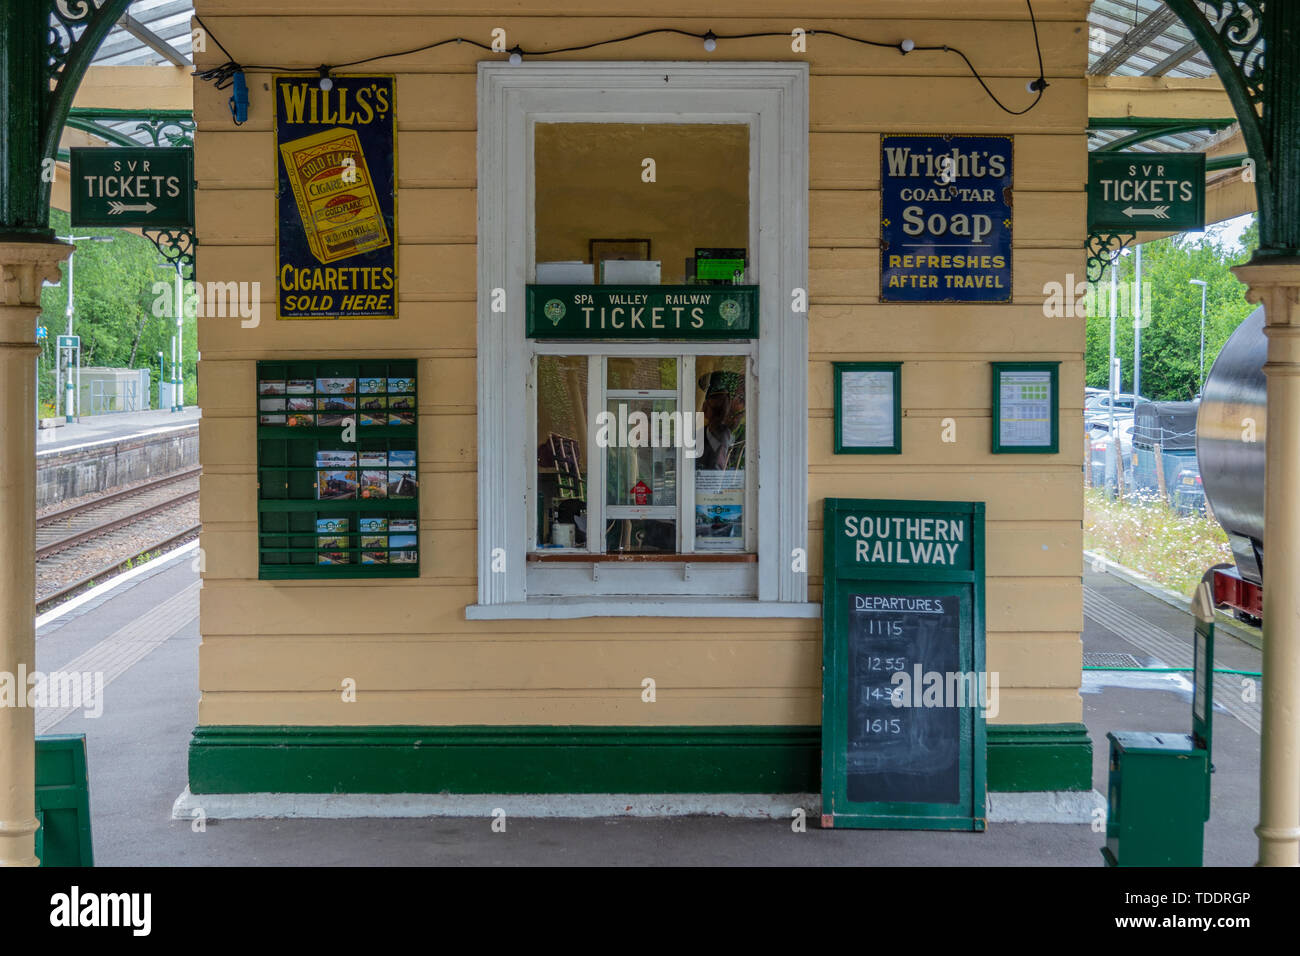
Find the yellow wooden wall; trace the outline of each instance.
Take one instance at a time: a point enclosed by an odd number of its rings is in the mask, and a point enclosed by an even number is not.
[[[249,122],[233,127],[223,91],[195,81],[199,280],[262,282],[262,323],[246,330],[235,319],[205,318],[199,322],[204,580],[201,603],[201,724],[817,724],[820,705],[820,621],[597,619],[557,622],[466,622],[463,608],[476,600],[475,241],[475,69],[482,52],[455,45],[356,68],[397,74],[401,318],[391,321],[275,321],[273,106],[267,73],[249,73]],[[821,600],[821,509],[823,496],[982,500],[988,518],[988,668],[1001,672],[1001,724],[1080,720],[1083,320],[1044,317],[1044,284],[1082,273],[1086,167],[1087,0],[1040,0],[1035,4],[1049,90],[1040,106],[1022,118],[999,112],[954,55],[874,49],[814,35],[800,56],[782,39],[723,41],[712,55],[695,39],[659,36],[574,55],[574,59],[808,60],[810,67],[810,600]],[[260,358],[416,356],[420,361],[421,578],[386,582],[259,582],[256,565],[254,362]],[[607,0],[519,0],[434,6],[423,0],[196,0],[196,13],[239,61],[307,68],[460,35],[488,40],[495,26],[526,49],[565,46],[664,25],[718,33],[822,28],[875,38],[961,46],[1009,104],[1021,106],[1037,67],[1023,1],[960,4],[923,0],[723,0],[702,19],[698,3],[664,0],[620,16]],[[881,132],[1015,133],[1014,303],[1007,305],[883,305],[879,303],[879,139]],[[832,360],[903,361],[903,456],[834,456],[831,450]],[[1061,455],[990,455],[990,361],[1061,360]],[[657,680],[657,703],[641,702],[641,679]],[[343,703],[340,686],[349,676],[357,682],[358,701]],[[225,59],[210,39],[200,69]],[[957,442],[941,442],[942,422],[955,421]]]

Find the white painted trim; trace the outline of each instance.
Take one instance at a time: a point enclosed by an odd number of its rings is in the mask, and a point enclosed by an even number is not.
[[[479,63],[478,162],[478,582],[479,604],[466,610],[473,620],[488,606],[523,604],[527,595],[527,457],[529,416],[517,413],[529,350],[524,334],[524,288],[531,269],[531,229],[511,227],[510,210],[521,210],[523,223],[531,219],[531,126],[543,115],[549,121],[748,122],[751,129],[751,254],[754,279],[761,288],[759,354],[754,376],[757,450],[749,467],[757,467],[758,599],[748,617],[782,616],[775,606],[805,607],[808,575],[791,570],[793,549],[807,547],[807,318],[789,312],[791,289],[807,288],[808,114],[808,68],[806,63],[590,62],[541,62],[516,65]],[[505,288],[507,312],[491,313],[491,289]],[[637,614],[661,614],[678,603],[645,601]],[[492,573],[494,549],[505,548],[506,572]],[[598,615],[566,613],[561,616],[604,616],[621,612],[601,603]]]
[[[630,617],[649,616],[690,618],[697,621],[702,618],[744,618],[767,619],[790,618],[816,619],[821,617],[821,605],[816,603],[765,602],[744,598],[707,598],[685,596],[654,600],[589,600],[570,598],[534,598],[523,602],[466,606],[466,620],[547,620],[601,617]]]
[[[489,819],[502,810],[507,818],[567,818],[712,816],[792,820],[793,810],[800,809],[815,820],[820,813],[821,799],[819,794],[287,794],[263,793],[231,794],[192,794],[187,787],[174,801],[171,817],[175,820],[192,820],[200,809],[205,819],[248,819],[315,818],[324,819],[466,817]]]
[[[1095,789],[1088,791],[1000,792],[988,792],[986,818],[989,823],[1008,823],[1093,824],[1098,818],[1096,810],[1103,811],[1100,819],[1104,820],[1107,807],[1106,798]]]

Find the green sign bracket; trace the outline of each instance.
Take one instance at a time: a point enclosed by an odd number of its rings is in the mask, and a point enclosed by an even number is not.
[[[759,325],[758,286],[749,285],[527,285],[526,336],[536,339],[639,340],[708,340],[757,338]]]
[[[1122,252],[1126,248],[1136,239],[1136,232],[1092,231],[1085,241],[1086,261],[1086,273],[1088,281],[1093,283],[1100,282],[1108,268]]]

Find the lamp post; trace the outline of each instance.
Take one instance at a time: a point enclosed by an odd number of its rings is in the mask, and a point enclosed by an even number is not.
[[[184,408],[182,356],[183,352],[182,325],[184,308],[183,301],[183,277],[181,264],[177,262],[174,266],[169,263],[158,264],[157,268],[175,269],[175,313],[176,329],[172,345],[172,405],[170,411],[175,412],[182,412]]]
[[[1193,278],[1188,280],[1190,284],[1200,285],[1201,291],[1201,323],[1200,346],[1200,367],[1197,392],[1198,396],[1203,388],[1204,378],[1205,346],[1206,291],[1207,280]]]
[[[158,409],[161,410],[162,406],[162,390],[164,379],[164,358],[163,353],[160,349],[157,354],[160,370],[158,380]]]
[[[73,273],[75,254],[75,247],[68,257],[66,278],[68,286],[66,313],[67,323],[67,336],[73,335],[74,319],[74,290]],[[71,375],[71,362],[69,362],[68,375],[65,391],[65,421],[70,424],[73,420],[74,388]],[[68,243],[74,243],[86,241],[103,242],[113,242],[113,237],[68,235],[59,238]],[[56,412],[59,387],[59,367],[62,356],[62,349],[57,349],[55,367],[56,376],[55,389]],[[78,368],[79,366],[79,348],[78,350]]]

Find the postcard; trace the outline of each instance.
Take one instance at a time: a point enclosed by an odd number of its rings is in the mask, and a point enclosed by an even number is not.
[[[317,499],[322,500],[349,499],[357,497],[357,473],[353,471],[322,471],[318,473],[317,490]]]
[[[348,540],[347,536],[319,536],[317,539],[317,547],[321,549],[346,549],[348,546]]]
[[[356,394],[356,378],[335,378],[316,378],[316,392],[327,394]]]
[[[349,554],[345,552],[321,552],[318,556],[318,564],[325,565],[334,565],[351,563]]]
[[[401,412],[390,412],[388,418],[388,425],[415,425],[415,413],[412,411],[403,411]]]
[[[417,563],[418,559],[418,552],[413,549],[408,551],[394,551],[389,553],[389,559],[391,563]]]
[[[291,427],[312,427],[315,423],[315,417],[310,414],[290,414],[287,419],[287,425]]]
[[[267,380],[259,382],[258,389],[259,395],[281,395],[285,394],[286,384],[284,380]]]
[[[259,416],[259,424],[267,425],[286,424],[286,415],[264,414]]]
[[[388,498],[414,498],[418,491],[418,482],[413,471],[388,471]]]
[[[367,551],[362,553],[361,564],[383,564],[388,563],[388,555],[386,551]]]
[[[388,519],[380,517],[361,517],[359,523],[359,531],[364,534],[369,533],[386,532],[388,524]]]
[[[389,530],[396,532],[416,532],[417,519],[411,518],[403,518],[401,519],[395,518],[390,520],[389,525]]]
[[[272,412],[285,410],[285,398],[264,398],[259,400],[259,411]]]
[[[387,406],[387,399],[382,396],[364,396],[359,399],[358,407],[363,410],[384,410]]]
[[[390,377],[388,380],[388,387],[387,389],[389,393],[411,393],[415,392],[415,379],[410,377]]]
[[[311,379],[293,379],[288,381],[286,389],[288,394],[313,394],[315,391],[315,382]]]
[[[415,451],[410,449],[404,450],[395,449],[388,452],[388,465],[392,468],[415,468],[416,464]]]
[[[388,400],[388,409],[415,409],[415,395],[400,395],[398,396],[391,396]]]
[[[369,378],[358,378],[358,393],[383,393],[385,390],[385,378],[379,378],[369,377]]]
[[[382,468],[387,466],[388,462],[388,456],[386,451],[363,450],[359,454],[359,463],[362,468],[378,467]]]
[[[317,416],[317,424],[321,427],[341,427],[346,425],[354,419],[354,415],[344,414],[325,414],[323,413]]]
[[[388,537],[385,535],[361,535],[361,547],[364,549],[386,549],[388,546]]]
[[[349,519],[344,517],[336,518],[318,518],[316,521],[316,532],[319,534],[339,534],[348,532]]]
[[[388,547],[392,549],[407,548],[415,548],[418,543],[418,539],[416,535],[390,535],[388,539]]]
[[[361,426],[366,426],[387,425],[386,417],[378,417],[363,413],[360,413],[357,423]]]
[[[318,449],[316,453],[315,464],[317,468],[355,468],[357,464],[357,452],[348,450],[336,450]]]
[[[359,497],[364,499],[387,498],[387,471],[361,471]]]
[[[315,406],[314,404],[315,400],[311,397],[291,396],[287,398],[287,406],[289,411],[313,411]]]
[[[317,398],[317,406],[319,410],[326,411],[345,411],[354,410],[356,403],[356,398],[348,396],[331,396]]]

